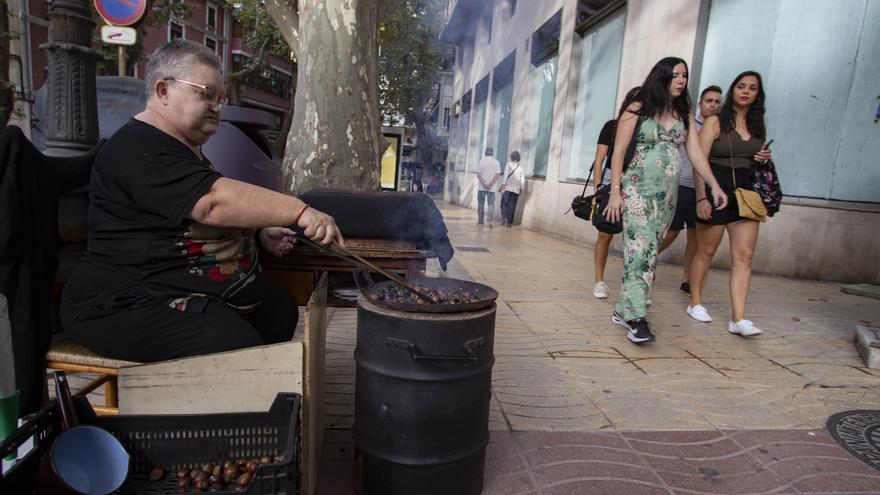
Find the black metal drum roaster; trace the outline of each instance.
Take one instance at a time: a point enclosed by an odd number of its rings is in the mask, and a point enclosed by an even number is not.
[[[464,311],[454,312],[456,305],[385,304],[381,301],[371,301],[369,295],[377,286],[367,289],[358,299],[357,345],[355,350],[356,370],[355,434],[356,444],[363,451],[362,479],[365,492],[372,495],[435,494],[477,495],[482,491],[485,450],[489,439],[488,424],[495,319],[497,292],[484,285],[450,279],[412,279],[413,284],[434,289],[452,290],[461,289],[479,293],[482,304],[461,305]],[[440,313],[437,306],[448,306]]]

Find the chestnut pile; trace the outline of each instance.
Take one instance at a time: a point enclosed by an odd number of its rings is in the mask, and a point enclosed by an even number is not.
[[[416,290],[425,295],[435,304],[448,304],[475,303],[481,301],[478,297],[462,288],[452,291],[448,291],[441,289],[432,289],[421,286],[415,286]],[[382,285],[377,291],[371,293],[368,298],[374,301],[379,301],[395,303],[422,304],[431,304],[423,298],[417,296],[410,291],[397,285]]]
[[[176,479],[177,491],[181,493],[190,492],[216,492],[224,490],[234,490],[238,492],[246,491],[253,478],[258,466],[265,464],[284,462],[284,456],[276,456],[272,457],[264,456],[259,459],[228,461],[214,464],[208,463],[202,465],[181,467],[176,472]],[[165,468],[157,467],[150,472],[150,481],[160,481],[166,476]]]

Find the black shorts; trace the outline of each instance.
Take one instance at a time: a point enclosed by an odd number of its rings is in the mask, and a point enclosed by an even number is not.
[[[679,231],[686,227],[689,229],[695,228],[696,222],[696,200],[694,188],[679,185],[677,203],[675,214],[669,228],[670,231]]]
[[[707,220],[697,219],[698,223],[713,225],[724,225],[745,219],[739,215],[738,205],[734,193],[734,182],[733,175],[730,168],[721,166],[712,165],[711,169],[719,184],[728,197],[728,203],[726,207],[722,209],[713,209],[712,216]],[[736,177],[736,186],[742,188],[749,189],[753,189],[753,174],[750,168],[739,168],[734,170]],[[711,190],[707,183],[706,188],[706,197],[712,199]]]

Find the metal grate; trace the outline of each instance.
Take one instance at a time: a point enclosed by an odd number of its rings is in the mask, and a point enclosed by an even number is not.
[[[880,470],[880,411],[874,410],[858,410],[838,413],[829,418],[826,425],[833,438],[846,450],[873,468]]]

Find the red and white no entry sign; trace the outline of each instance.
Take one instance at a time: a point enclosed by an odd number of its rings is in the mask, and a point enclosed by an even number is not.
[[[146,12],[148,0],[94,0],[95,5],[98,12],[105,21],[109,24],[117,26],[130,26],[135,24],[143,18]]]

